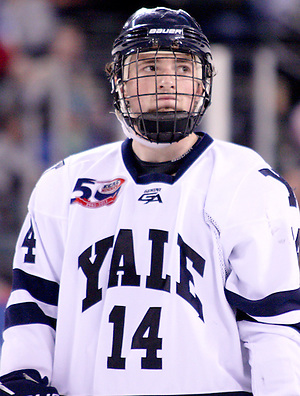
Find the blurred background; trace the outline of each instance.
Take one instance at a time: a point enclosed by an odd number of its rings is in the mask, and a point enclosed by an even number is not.
[[[213,89],[213,103],[204,118],[201,128],[214,137],[230,141],[254,148],[283,176],[287,179],[300,200],[300,0],[184,0],[144,1],[132,0],[124,2],[109,0],[0,0],[0,330],[3,322],[3,311],[11,286],[11,267],[15,243],[26,212],[27,201],[38,178],[44,170],[70,154],[112,141],[124,139],[120,127],[114,116],[109,84],[104,71],[105,64],[111,60],[110,52],[113,41],[120,31],[126,19],[138,8],[161,6],[185,9],[199,22],[212,45],[212,52],[217,73]]]

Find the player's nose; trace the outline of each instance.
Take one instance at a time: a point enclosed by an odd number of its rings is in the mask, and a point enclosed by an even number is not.
[[[160,89],[174,89],[175,87],[175,75],[167,71],[167,72],[157,76],[157,87]]]

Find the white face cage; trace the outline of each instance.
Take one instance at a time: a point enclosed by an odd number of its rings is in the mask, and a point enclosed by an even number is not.
[[[112,83],[118,117],[126,129],[125,134],[133,138],[140,137],[150,142],[160,144],[177,142],[190,134],[200,121],[210,100],[212,76],[212,72],[210,63],[203,61],[196,55],[190,52],[181,52],[174,50],[158,50],[137,51],[120,59],[113,72]]]

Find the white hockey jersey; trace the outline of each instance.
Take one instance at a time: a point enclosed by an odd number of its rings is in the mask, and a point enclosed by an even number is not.
[[[106,145],[70,157],[45,173],[36,186],[29,204],[29,211],[18,240],[14,263],[13,289],[7,306],[1,367],[1,374],[32,367],[48,377],[61,394],[74,396],[127,395],[217,395],[300,396],[300,297],[297,249],[299,234],[299,214],[294,194],[288,184],[279,176],[252,150],[229,143],[214,140],[205,134],[200,143],[184,158],[182,169],[174,176],[163,174],[137,175],[133,163],[131,140]]]

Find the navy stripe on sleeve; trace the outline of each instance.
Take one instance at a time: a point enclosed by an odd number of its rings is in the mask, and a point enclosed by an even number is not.
[[[243,320],[251,322],[259,322],[250,316],[239,310],[237,310],[236,316],[236,320],[239,321],[243,321]],[[294,329],[300,333],[300,321],[299,323],[291,324],[280,324],[280,326],[285,326],[290,327]],[[267,324],[271,324],[269,323],[263,322],[263,323]]]
[[[29,292],[31,296],[40,301],[57,307],[58,301],[59,286],[56,282],[47,280],[27,273],[19,269],[13,269],[13,279],[12,290],[24,289]]]
[[[10,327],[20,325],[24,325],[36,323],[47,325],[56,330],[56,319],[51,317],[47,316],[37,304],[32,302],[25,302],[27,303],[14,304],[8,307],[5,312],[5,321],[4,330]]]
[[[268,296],[262,299],[258,300],[250,300],[243,297],[235,293],[225,289],[226,297],[230,305],[252,316],[261,317],[269,317],[278,315],[292,311],[298,310],[300,311],[300,289],[275,293]]]

